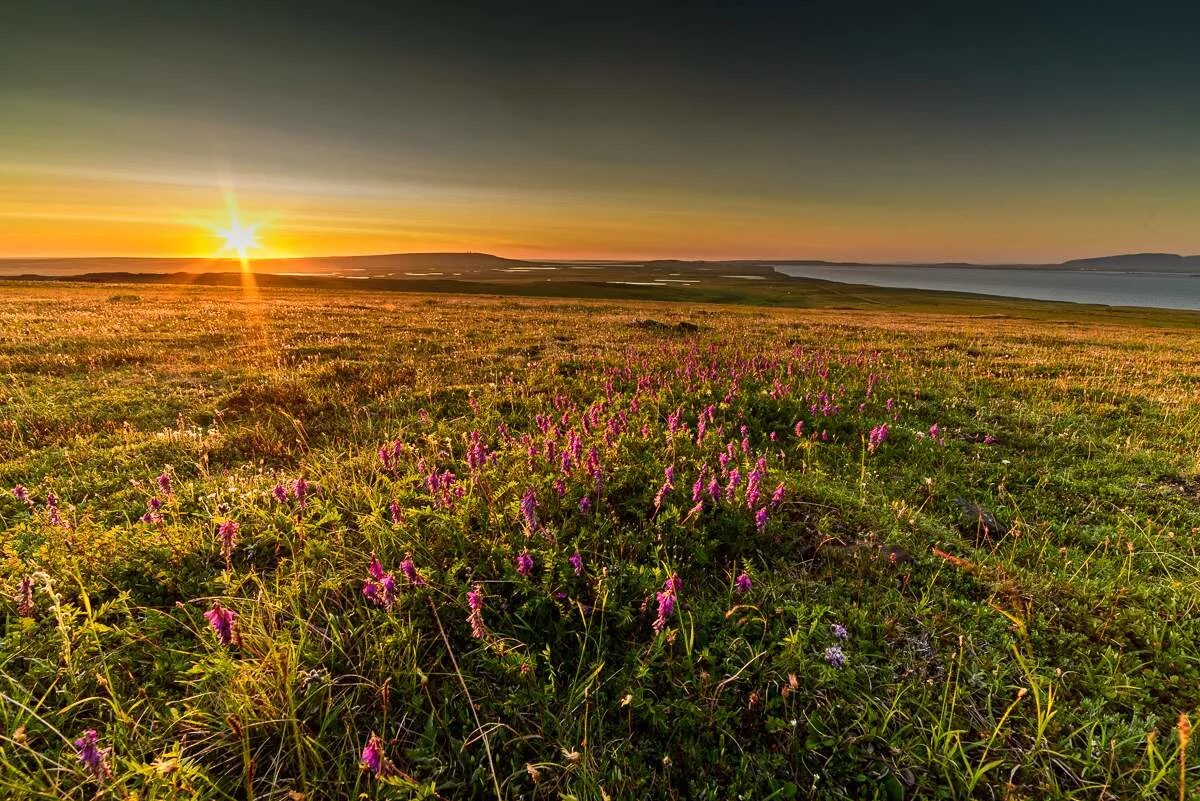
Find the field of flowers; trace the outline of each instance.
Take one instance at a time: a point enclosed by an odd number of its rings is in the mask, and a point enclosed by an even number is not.
[[[1191,798],[1200,783],[1186,744],[1200,700],[1200,342],[1191,330],[981,317],[669,304],[278,290],[258,299],[235,289],[9,284],[0,294],[0,578],[5,588],[0,666],[0,798],[490,798],[636,799]]]

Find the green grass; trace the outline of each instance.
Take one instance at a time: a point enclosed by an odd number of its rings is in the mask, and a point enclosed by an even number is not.
[[[1194,328],[1200,325],[1200,312],[1040,301],[956,292],[942,292],[848,284],[784,276],[764,264],[708,264],[653,262],[645,264],[608,264],[583,271],[563,269],[552,272],[503,273],[488,266],[464,267],[443,277],[404,277],[402,273],[372,273],[370,280],[261,273],[250,279],[237,272],[189,273],[97,273],[69,276],[0,276],[5,283],[54,282],[115,283],[190,286],[240,286],[248,281],[271,291],[299,288],[319,290],[326,294],[394,292],[398,293],[474,295],[558,299],[665,301],[692,304],[732,304],[779,308],[808,308],[964,315],[980,317]],[[698,283],[645,286],[636,284],[685,275]],[[757,280],[738,280],[722,273],[758,276]],[[116,293],[114,303],[127,302],[127,294]],[[258,269],[277,269],[268,261],[258,263]],[[86,261],[74,269],[87,269]]]
[[[488,798],[1176,798],[1200,785],[1176,722],[1199,711],[1200,347],[1172,314],[1133,318],[1166,327],[1098,324],[1098,311],[1028,303],[1028,319],[1001,318],[979,306],[881,312],[607,300],[504,298],[340,290],[264,289],[261,298],[223,287],[10,284],[0,289],[0,577],[10,597],[31,578],[33,611],[6,603],[0,659],[0,796],[19,798]],[[693,482],[730,444],[740,483],[691,514]],[[362,595],[372,553],[400,582],[390,610]],[[91,728],[107,750],[106,773],[90,775],[71,743]],[[202,615],[217,601],[237,614],[238,642],[223,646]],[[572,430],[601,463],[599,488],[584,463],[560,467]],[[380,736],[391,771],[378,778],[359,764],[371,734]],[[444,505],[425,480],[433,471],[453,470],[463,494]],[[671,575],[680,577],[674,612],[654,631],[658,595]],[[984,506],[1008,531],[982,535],[962,503]],[[302,475],[316,488],[304,506],[272,496]],[[484,637],[472,636],[466,592],[482,588]],[[760,457],[767,467],[762,500],[747,503],[746,479]],[[479,432],[493,457],[469,468],[470,432]],[[217,526],[230,519],[240,524],[231,552],[223,554]],[[534,490],[538,529],[524,525],[520,498]],[[399,571],[408,555],[427,584],[411,587]],[[882,422],[890,435],[872,452],[866,438]],[[698,417],[712,405],[707,436],[697,444]],[[522,576],[514,560],[528,550],[536,568]],[[831,666],[825,651],[840,643],[847,663]],[[139,522],[157,496],[161,521]],[[577,577],[567,558],[578,551],[586,569]],[[733,586],[743,570],[753,582],[744,595]],[[655,502],[671,465],[675,486]],[[27,486],[32,508],[7,492]],[[50,519],[51,492],[66,524]]]

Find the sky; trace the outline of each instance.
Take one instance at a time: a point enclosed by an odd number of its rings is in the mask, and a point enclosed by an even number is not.
[[[477,251],[530,258],[805,258],[838,260],[1040,262],[1124,252],[1200,252],[1200,4],[799,2],[543,3],[274,3],[5,0],[0,5],[0,256],[206,256],[222,248],[213,227],[228,220],[231,197],[242,223],[258,225],[259,257],[431,251]]]

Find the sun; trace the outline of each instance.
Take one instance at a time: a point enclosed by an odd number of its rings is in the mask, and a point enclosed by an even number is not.
[[[259,225],[244,225],[237,218],[236,214],[231,214],[231,218],[226,227],[216,227],[216,233],[225,241],[221,252],[233,252],[237,254],[244,269],[248,263],[248,251],[262,247],[258,241],[257,236]]]

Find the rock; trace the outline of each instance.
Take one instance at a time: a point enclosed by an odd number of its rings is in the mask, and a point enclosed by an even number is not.
[[[884,544],[879,546],[878,557],[887,562],[894,565],[907,564],[913,561],[912,555],[904,549],[895,545]]]
[[[681,321],[674,325],[650,318],[633,321],[630,325],[637,328],[641,328],[645,330],[663,334],[687,334],[699,332],[700,328],[699,325],[688,321]]]
[[[977,545],[1002,538],[1009,533],[1009,527],[1003,523],[989,510],[977,503],[960,499],[956,501],[963,515],[962,528],[964,534],[968,534],[973,537]]]

